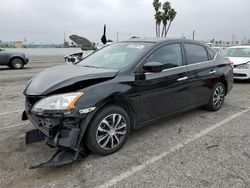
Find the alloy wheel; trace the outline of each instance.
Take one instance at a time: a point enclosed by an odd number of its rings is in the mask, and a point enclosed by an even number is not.
[[[23,63],[21,59],[18,59],[16,58],[12,60],[12,67],[16,69],[19,69],[23,67]]]
[[[123,140],[126,134],[127,130],[127,125],[125,119],[122,115],[118,114],[114,113],[116,114],[111,114],[107,116],[102,120],[98,126],[98,128],[96,134],[96,139],[98,146],[105,150],[110,150],[115,148],[120,145],[120,144]]]
[[[222,86],[218,86],[214,91],[213,96],[213,104],[216,108],[220,108],[223,102],[225,94],[224,93],[224,88]]]

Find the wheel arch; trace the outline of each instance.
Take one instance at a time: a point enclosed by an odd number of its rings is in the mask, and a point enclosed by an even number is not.
[[[89,127],[90,124],[99,112],[107,106],[112,105],[118,106],[122,108],[126,111],[129,116],[131,125],[131,130],[133,130],[135,128],[136,124],[136,119],[135,112],[133,107],[127,98],[123,95],[116,94],[118,95],[113,95],[101,101],[95,105],[93,105],[97,108],[92,113],[87,115],[87,117],[81,120],[80,124],[80,128],[82,132],[82,135],[80,139],[82,143],[83,142],[84,142],[86,136],[85,136],[88,131]]]
[[[124,109],[128,114],[130,118],[131,128],[134,129],[136,124],[136,119],[135,112],[133,107],[129,101],[125,96],[122,96],[121,95],[117,96],[108,98],[101,103],[92,118],[101,110],[107,106],[112,105],[118,106]]]
[[[225,95],[227,95],[228,91],[228,84],[226,79],[224,78],[226,77],[223,77],[217,81],[220,82],[225,86]]]
[[[134,110],[132,106],[125,98],[120,96],[115,96],[117,97],[110,97],[106,99],[100,104],[98,106],[94,113],[89,116],[87,121],[80,122],[81,125],[80,126],[83,132],[82,133],[78,142],[79,143],[85,144],[86,138],[86,133],[87,133],[90,126],[90,124],[99,112],[106,107],[112,105],[118,106],[124,109],[128,114],[130,119],[131,126],[131,131],[135,128],[136,124],[136,118]]]
[[[24,64],[25,62],[23,58],[24,57],[18,56],[12,56],[9,58],[9,62],[10,64],[12,60],[16,58],[21,59]]]

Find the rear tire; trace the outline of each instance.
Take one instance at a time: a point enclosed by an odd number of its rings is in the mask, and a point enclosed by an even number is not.
[[[130,133],[130,119],[126,111],[120,107],[111,105],[113,106],[107,106],[97,113],[90,124],[87,132],[86,143],[87,146],[93,153],[101,155],[108,155],[113,153],[120,149],[125,143],[127,140],[128,136]]]
[[[224,84],[223,84],[219,82],[217,83],[216,83],[212,91],[212,93],[210,97],[209,102],[206,106],[206,109],[210,111],[215,111],[219,110],[222,106],[224,101],[225,95],[225,88]]]
[[[16,69],[22,69],[24,65],[24,63],[22,59],[18,58],[13,58],[10,63],[11,68]]]

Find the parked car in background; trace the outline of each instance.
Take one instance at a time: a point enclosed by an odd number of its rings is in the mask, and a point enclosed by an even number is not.
[[[125,144],[131,131],[147,124],[155,122],[162,118],[200,107],[205,107],[212,112],[221,109],[225,97],[233,86],[233,71],[228,59],[217,53],[209,47],[202,43],[184,39],[142,39],[138,38],[112,44],[101,49],[90,55],[75,65],[55,66],[40,73],[29,82],[24,92],[26,99],[26,108],[23,114],[23,120],[29,119],[45,137],[48,145],[59,148],[59,152],[49,161],[37,167],[45,167],[66,164],[75,161],[83,148],[87,146],[92,152],[101,155],[106,155],[116,152]],[[37,139],[38,135],[30,137]]]
[[[84,50],[84,48],[82,52],[79,52],[66,55],[64,58],[64,59],[66,63],[67,64],[71,64],[75,65],[76,64],[83,59],[89,55],[102,48],[106,46],[111,44],[112,43],[108,43],[105,45],[96,45],[96,50]]]
[[[246,79],[250,80],[250,46],[233,46],[235,47],[230,47],[225,50],[222,54],[227,57],[233,62],[234,66],[234,77],[235,79],[248,80]]]
[[[64,59],[67,65],[68,64],[75,64],[82,60],[83,58],[83,52],[79,52],[77,53],[69,54],[64,57]]]
[[[23,68],[23,66],[27,64],[29,60],[25,55],[24,53],[13,52],[9,52],[5,50],[1,49],[0,50],[0,65],[4,65],[14,69],[19,69]]]
[[[73,64],[73,65],[77,63],[83,59],[83,58],[97,50],[99,50],[98,49],[95,44],[95,43],[90,42],[88,39],[77,35],[71,35],[70,38],[73,42],[81,48],[82,52],[78,52],[66,55],[64,58],[66,64]]]

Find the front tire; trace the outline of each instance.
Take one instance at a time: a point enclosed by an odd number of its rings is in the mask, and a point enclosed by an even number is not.
[[[225,95],[225,88],[224,84],[223,84],[219,82],[217,83],[216,83],[213,89],[212,93],[210,97],[209,102],[206,106],[206,110],[207,109],[210,111],[215,111],[219,110],[222,106],[224,101]]]
[[[128,136],[130,133],[130,119],[126,111],[120,107],[116,106],[106,106],[108,107],[104,107],[101,111],[97,112],[97,114],[89,126],[88,133],[87,131],[86,144],[87,146],[93,153],[101,155],[108,155],[113,153],[120,149],[125,143],[127,140]]]
[[[24,65],[24,63],[22,59],[18,58],[13,58],[10,63],[11,67],[11,68],[16,69],[22,69]]]

